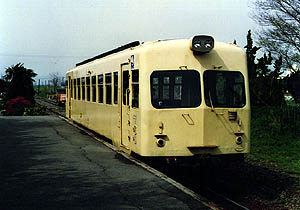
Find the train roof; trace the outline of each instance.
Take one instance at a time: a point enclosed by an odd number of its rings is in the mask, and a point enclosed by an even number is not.
[[[190,39],[167,39],[165,40],[161,40],[145,42],[135,41],[129,43],[114,49],[100,54],[91,58],[89,58],[83,61],[76,64],[76,67],[89,63],[98,59],[103,58],[110,55],[123,51],[127,49],[136,47],[142,45],[146,46],[151,44],[164,43],[169,42],[167,41],[172,41],[174,47],[174,40],[176,43],[180,41],[187,41]],[[230,43],[217,42],[219,46],[222,46],[222,48],[226,48],[229,46],[234,46],[240,50],[241,50],[237,45]],[[209,37],[204,35],[203,37]],[[203,36],[198,36],[201,37]],[[213,49],[213,46],[212,47]]]
[[[132,42],[122,46],[109,51],[98,55],[94,57],[87,59],[81,62],[76,64],[76,67],[90,62],[107,56],[124,50],[130,48],[135,47],[141,44],[140,43],[139,41],[135,41],[133,42]]]

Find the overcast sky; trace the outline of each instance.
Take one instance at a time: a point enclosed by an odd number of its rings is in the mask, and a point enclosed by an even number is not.
[[[106,51],[136,40],[143,41],[150,41],[160,39],[189,38],[197,34],[205,34],[212,35],[216,41],[231,42],[236,39],[239,46],[244,47],[246,43],[246,36],[249,29],[255,30],[255,24],[250,17],[250,0],[75,0],[0,0],[0,76],[5,74],[5,68],[20,62],[27,68],[33,69],[38,75],[37,79],[50,79],[49,73],[58,73],[62,76],[77,63],[87,58],[92,57]]]

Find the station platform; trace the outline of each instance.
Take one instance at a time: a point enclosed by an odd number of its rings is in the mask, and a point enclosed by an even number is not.
[[[181,209],[211,209],[209,207],[163,179],[137,165],[93,138],[56,116],[38,116],[36,117],[0,117],[0,209],[5,210],[22,209],[45,209],[66,210],[113,209]]]

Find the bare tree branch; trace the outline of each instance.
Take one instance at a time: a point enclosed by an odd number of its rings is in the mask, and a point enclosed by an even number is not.
[[[268,51],[272,52],[272,54],[278,57],[282,54],[285,65],[290,66],[294,63],[300,65],[300,0],[256,0],[254,4],[254,8],[252,18],[255,21],[261,26],[260,30],[256,33],[258,38],[258,43],[262,46]]]

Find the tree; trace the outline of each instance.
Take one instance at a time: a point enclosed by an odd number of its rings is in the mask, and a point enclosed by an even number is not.
[[[5,92],[6,91],[6,87],[7,85],[5,80],[0,78],[0,93]]]
[[[51,73],[49,74],[51,78],[51,80],[53,84],[53,92],[56,93],[57,92],[57,88],[59,83],[59,73],[58,72],[56,73]]]
[[[274,60],[270,51],[268,54],[264,53],[263,57],[256,59],[256,53],[261,48],[253,46],[253,42],[251,34],[251,30],[248,31],[246,49],[247,59],[248,75],[249,79],[250,93],[251,104],[255,106],[280,106],[284,104],[283,87],[283,82],[279,77],[281,73],[282,61],[282,57]],[[273,67],[271,66],[273,63]]]
[[[264,47],[268,51],[277,57],[282,56],[285,63],[290,67],[295,63],[300,64],[300,30],[299,32],[300,24],[300,0],[256,0],[254,4],[254,10],[253,19],[261,26],[261,30],[257,32],[258,36],[258,41],[259,45]]]
[[[300,73],[293,70],[292,66],[296,63],[299,67],[300,61],[300,0],[256,0],[254,4],[254,11],[256,11],[253,16],[253,18],[258,24],[262,26],[261,30],[257,32],[258,38],[258,43],[278,58],[281,56],[283,61],[281,65],[285,65],[285,67],[291,69],[292,73],[286,81],[288,90],[292,95],[296,102],[296,103],[300,103],[300,92],[299,88],[300,78]]]
[[[259,47],[253,46],[253,41],[252,37],[251,30],[249,30],[247,36],[247,45],[243,48],[246,48],[247,61],[248,75],[248,76],[250,80],[254,78],[256,78],[256,67],[255,60],[257,51],[261,48]]]
[[[34,79],[33,78],[37,75],[32,69],[28,69],[24,67],[24,64],[19,63],[17,64],[12,66],[6,69],[6,74],[4,77],[7,83],[8,83],[8,87],[6,95],[6,99],[8,100],[19,97],[20,96],[32,102],[34,102],[34,98],[35,92],[33,86]]]
[[[298,70],[289,75],[286,79],[287,85],[287,90],[290,92],[294,99],[296,103],[300,104],[300,71]]]

